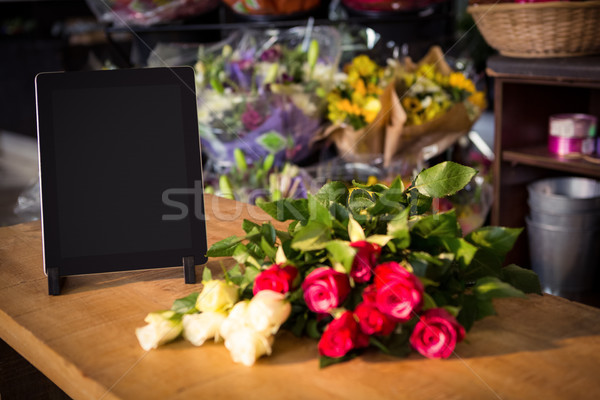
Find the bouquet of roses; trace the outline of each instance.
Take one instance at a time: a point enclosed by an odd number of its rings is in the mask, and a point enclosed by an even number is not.
[[[406,356],[412,349],[429,358],[448,358],[477,319],[494,314],[493,297],[522,296],[527,292],[540,292],[539,282],[534,272],[512,265],[502,268],[503,257],[510,250],[521,230],[497,227],[483,227],[462,238],[454,211],[438,214],[429,213],[432,199],[451,195],[465,186],[477,171],[449,161],[423,171],[405,188],[399,176],[389,187],[379,183],[371,186],[358,185],[350,190],[343,184],[334,181],[326,185],[314,196],[298,200],[286,199],[260,204],[261,208],[279,221],[291,221],[285,231],[276,229],[271,223],[257,224],[247,220],[242,223],[246,236],[233,236],[214,244],[207,253],[209,257],[232,256],[239,264],[225,272],[225,280],[214,280],[205,268],[203,291],[175,301],[172,310],[149,314],[146,326],[137,330],[138,339],[146,350],[182,335],[196,346],[211,338],[223,340],[234,361],[251,366],[259,356],[270,353],[275,334],[280,327],[317,339],[321,366],[348,360],[370,347],[391,355]]]

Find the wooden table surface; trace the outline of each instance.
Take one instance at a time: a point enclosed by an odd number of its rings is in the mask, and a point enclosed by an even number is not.
[[[316,342],[309,339],[297,339],[287,332],[278,334],[272,356],[260,359],[252,369],[233,363],[224,345],[211,343],[197,348],[182,340],[146,353],[139,345],[134,333],[135,328],[144,325],[143,319],[148,312],[170,307],[174,299],[201,289],[201,284],[185,285],[181,268],[69,277],[60,296],[47,296],[47,281],[42,269],[41,238],[39,221],[0,229],[0,337],[75,399],[259,399],[282,398],[315,399],[592,399],[600,399],[600,310],[553,296],[531,296],[527,299],[503,299],[495,302],[498,314],[478,322],[456,349],[456,355],[447,360],[427,360],[415,353],[406,359],[398,359],[372,352],[347,363],[319,370]],[[256,220],[267,219],[258,209],[230,201],[206,196],[209,245],[231,234],[241,234],[241,219],[251,217]],[[220,270],[220,261],[231,262],[226,260],[210,260],[208,266],[215,273]]]

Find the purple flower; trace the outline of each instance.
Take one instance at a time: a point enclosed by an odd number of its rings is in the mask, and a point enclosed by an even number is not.
[[[246,130],[251,131],[257,128],[261,125],[264,120],[263,116],[255,109],[251,105],[247,104],[245,112],[242,114],[241,119],[244,126]]]
[[[272,62],[278,61],[281,57],[282,53],[279,47],[277,45],[266,50],[261,54],[260,59],[261,61]]]

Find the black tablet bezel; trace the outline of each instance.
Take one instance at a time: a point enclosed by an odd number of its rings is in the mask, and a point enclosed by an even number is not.
[[[180,89],[184,138],[185,159],[188,188],[202,188],[202,168],[200,142],[198,130],[194,72],[191,67],[173,67],[98,71],[41,73],[35,77],[41,200],[42,204],[42,233],[44,264],[44,272],[50,267],[58,267],[60,276],[181,266],[183,257],[193,256],[196,265],[204,264],[207,260],[206,256],[207,248],[203,192],[177,199],[188,206],[188,218],[190,223],[191,247],[157,251],[135,252],[131,253],[65,258],[60,255],[60,244],[58,211],[59,207],[56,186],[56,163],[54,145],[54,135],[52,108],[52,94],[55,90],[156,85],[178,85]]]

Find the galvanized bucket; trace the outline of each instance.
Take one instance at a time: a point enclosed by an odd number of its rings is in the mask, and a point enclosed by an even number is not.
[[[599,267],[600,253],[600,229],[588,230],[575,229],[536,223],[527,218],[526,221],[529,240],[532,268],[539,276],[544,291],[556,295],[568,297],[589,291],[593,288],[596,271]]]

